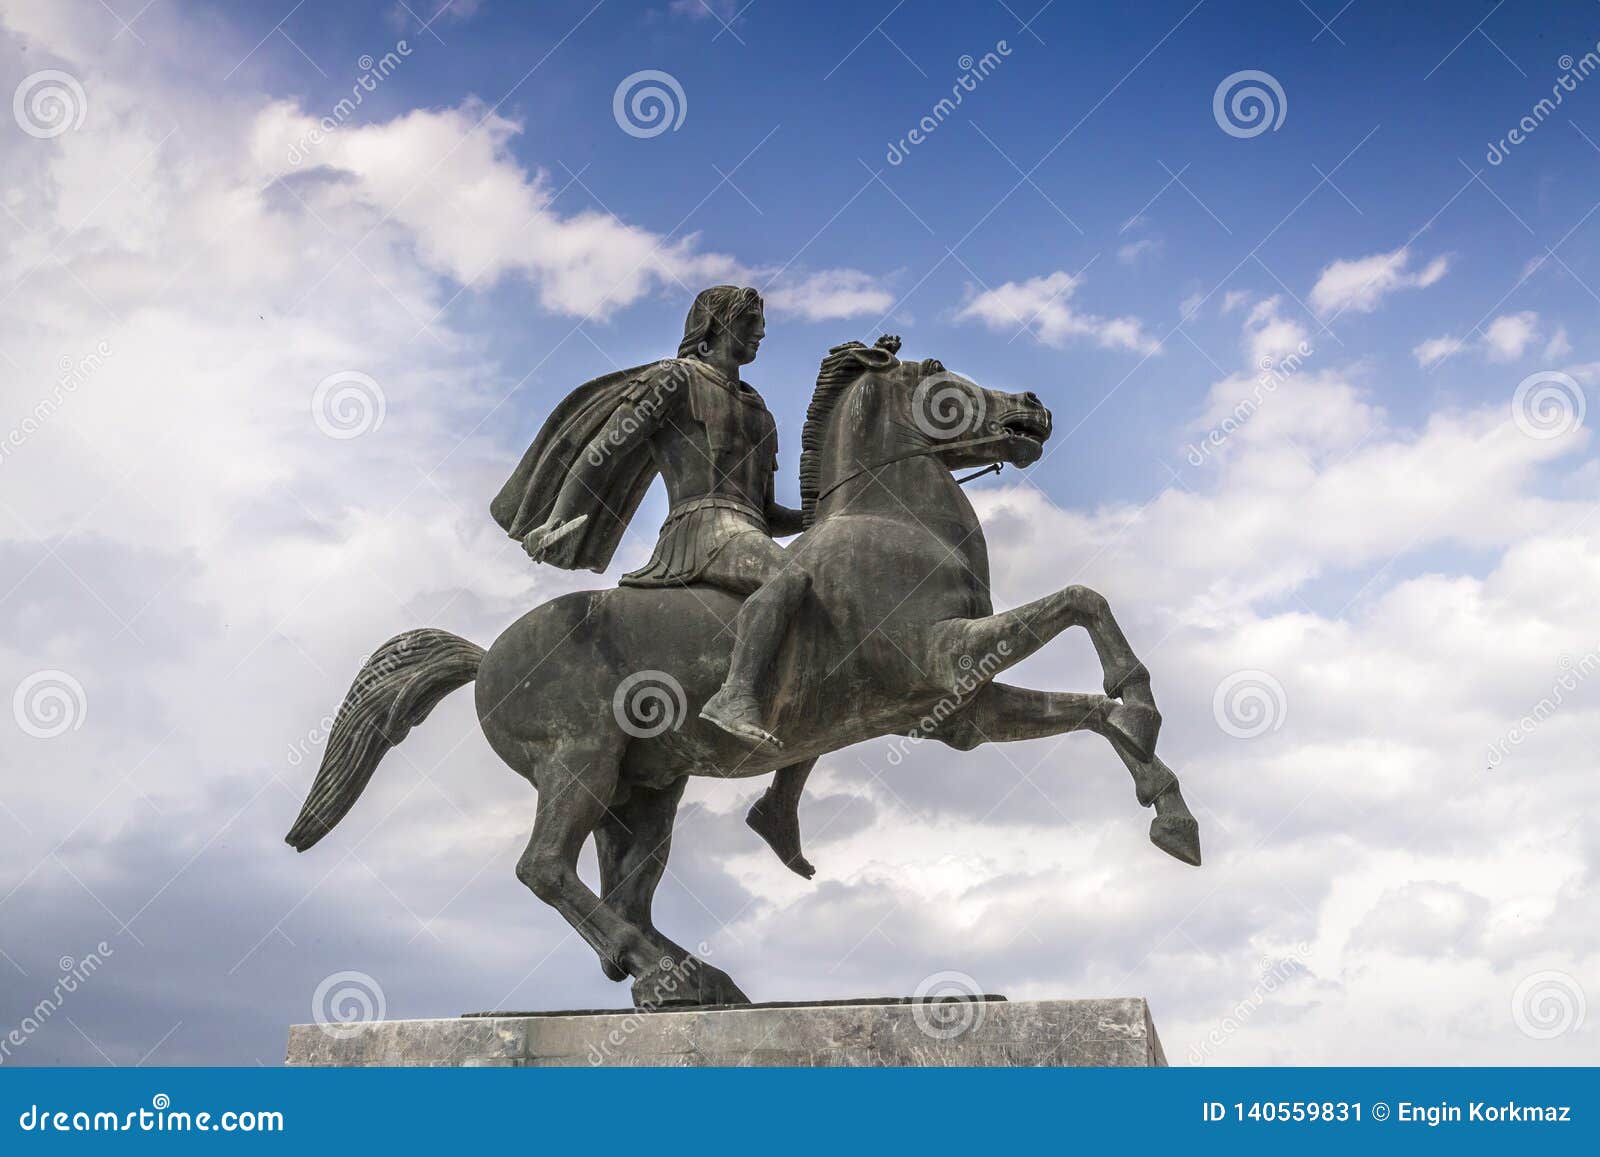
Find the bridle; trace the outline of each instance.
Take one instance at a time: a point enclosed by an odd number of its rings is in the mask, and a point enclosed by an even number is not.
[[[819,490],[815,501],[819,503],[831,493],[847,483],[864,474],[878,471],[896,463],[917,457],[983,445],[1009,438],[1013,434],[1003,430],[987,436],[937,444],[921,447],[893,456],[874,464],[861,466]],[[960,485],[991,472],[999,473],[1003,464],[994,463],[989,466],[957,480]]]

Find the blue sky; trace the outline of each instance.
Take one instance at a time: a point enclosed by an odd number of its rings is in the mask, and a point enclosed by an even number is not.
[[[0,1063],[276,1063],[287,1023],[325,1015],[326,981],[359,971],[390,1016],[618,1004],[587,947],[513,876],[535,801],[486,746],[466,695],[445,700],[327,841],[298,858],[281,845],[356,665],[386,637],[427,624],[488,644],[531,605],[610,580],[649,556],[663,504],[651,496],[606,577],[535,568],[488,518],[487,504],[553,404],[588,377],[673,353],[693,291],[728,278],[765,287],[769,336],[750,374],[780,422],[782,495],[793,501],[800,420],[826,347],[884,331],[990,386],[1041,394],[1058,431],[1040,464],[973,484],[1001,607],[1082,582],[1103,591],[1151,671],[1165,718],[1161,744],[1202,824],[1207,863],[1197,872],[1155,852],[1120,762],[1090,735],[956,751],[865,743],[821,760],[801,812],[815,883],[785,873],[740,821],[761,782],[692,783],[657,923],[714,956],[758,1000],[903,993],[950,969],[1014,998],[1145,994],[1175,1063],[1545,1063],[1593,1059],[1600,942],[1597,748],[1600,744],[1600,469],[1593,454],[1600,82],[1597,3],[967,3],[432,2],[192,4],[179,0],[0,0],[0,75],[14,96],[0,135],[0,683],[0,1008]],[[619,87],[649,70],[681,89],[681,125],[641,136],[613,113]],[[1015,669],[1024,686],[1086,690],[1100,683],[1087,640],[1070,634]],[[1282,122],[1258,133],[1213,111],[1219,87],[1244,71],[1269,76]],[[60,1009],[26,1027],[66,964],[95,951],[107,964]],[[396,67],[352,110],[338,110],[367,66],[406,41]],[[997,61],[949,115],[936,110],[975,57]],[[896,164],[885,155],[927,116],[936,126]],[[1494,164],[1484,154],[1527,117],[1533,127]]]
[[[1588,3],[1539,4],[1536,24],[1517,4],[1354,4],[1325,28],[1312,4],[1160,3],[1133,6],[934,4],[752,4],[731,26],[693,1],[674,16],[655,4],[579,4],[485,5],[470,18],[396,25],[389,3],[299,9],[282,26],[316,63],[272,31],[282,6],[253,5],[237,16],[241,41],[268,38],[237,74],[317,110],[345,95],[355,59],[406,37],[415,54],[357,115],[358,121],[478,97],[524,125],[509,150],[561,189],[560,210],[601,209],[656,231],[696,232],[711,246],[762,263],[860,267],[883,279],[896,300],[891,312],[839,322],[776,322],[753,377],[791,431],[803,411],[819,350],[848,336],[871,340],[873,323],[904,333],[909,345],[995,381],[1040,389],[1067,429],[1112,389],[1124,416],[1056,448],[1035,481],[1060,498],[1147,497],[1169,483],[1182,428],[1198,409],[1217,363],[1231,367],[1237,327],[1208,309],[1146,362],[1084,343],[1062,350],[949,322],[965,296],[1012,279],[1088,269],[1082,297],[1096,313],[1137,315],[1165,337],[1190,294],[1306,292],[1329,261],[1413,244],[1421,257],[1451,256],[1453,273],[1427,296],[1379,317],[1345,317],[1327,341],[1354,344],[1371,368],[1371,389],[1398,420],[1414,423],[1438,403],[1477,403],[1501,388],[1458,362],[1424,375],[1409,351],[1426,336],[1466,334],[1486,316],[1528,308],[1574,323],[1594,301],[1557,267],[1513,290],[1528,263],[1555,243],[1576,277],[1594,279],[1590,190],[1600,159],[1600,124],[1583,93],[1496,167],[1484,155],[1556,81],[1559,57],[1593,48],[1594,13]],[[603,368],[588,341],[565,337],[571,324],[537,317],[516,281],[457,300],[462,321],[489,336],[508,363],[544,363],[517,398],[520,436],[565,387]],[[625,74],[660,67],[681,81],[688,103],[681,129],[644,141],[616,131],[610,95]],[[1281,129],[1241,141],[1218,131],[1211,96],[1222,77],[1245,66],[1271,72],[1284,87],[1288,108]],[[670,348],[684,301],[668,293],[592,329],[595,341],[623,361],[644,360]],[[959,58],[991,51],[1003,40],[1012,51],[954,115],[897,167],[884,156],[962,75]],[[1116,259],[1121,247],[1146,239],[1159,246],[1130,265]]]

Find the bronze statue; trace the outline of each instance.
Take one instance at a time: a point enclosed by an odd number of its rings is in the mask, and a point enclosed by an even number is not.
[[[689,776],[788,775],[791,801],[816,758],[862,740],[893,734],[933,737],[959,749],[1087,729],[1107,738],[1131,774],[1140,804],[1155,807],[1149,838],[1187,864],[1200,864],[1198,829],[1173,774],[1154,753],[1160,722],[1148,676],[1100,595],[1077,584],[998,615],[990,602],[986,545],[975,513],[951,471],[1037,461],[1051,430],[1051,415],[1036,396],[988,390],[934,361],[901,361],[898,338],[836,346],[823,360],[801,442],[802,534],[785,552],[768,538],[794,527],[793,513],[772,503],[770,455],[750,470],[719,454],[736,437],[764,456],[771,449],[770,417],[703,403],[735,388],[737,366],[752,358],[762,329],[748,290],[698,301],[687,335],[696,354],[598,379],[562,403],[496,503],[495,516],[542,561],[603,568],[656,471],[666,474],[673,506],[652,561],[617,588],[568,594],[529,611],[485,650],[443,630],[408,631],[383,645],[357,676],[337,718],[314,785],[286,841],[307,850],[349,811],[382,757],[451,690],[475,680],[479,722],[496,753],[538,788],[537,818],[517,876],[589,941],[609,978],[632,977],[636,1005],[746,1003],[732,980],[655,929],[650,904],[666,863],[676,810]],[[1025,690],[994,679],[1072,625],[1087,628],[1104,671],[1104,694]],[[701,713],[727,689],[728,715],[783,741],[756,740]],[[710,444],[720,436],[709,474],[684,463],[662,464],[677,447]],[[576,873],[580,848],[595,837],[601,877],[598,895]],[[770,670],[766,703],[740,703],[758,666]]]

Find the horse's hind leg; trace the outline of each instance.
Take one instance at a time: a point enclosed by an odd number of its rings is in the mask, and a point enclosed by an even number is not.
[[[633,978],[634,1004],[647,1008],[668,1004],[737,1004],[749,1001],[726,974],[692,957],[648,926],[641,926],[595,894],[580,878],[575,867],[583,844],[604,820],[616,786],[622,744],[585,750],[566,748],[548,760],[539,760],[532,777],[540,793],[532,837],[517,866],[518,877],[540,898],[556,909],[602,958]]]
[[[609,808],[595,831],[603,900],[625,919],[671,945],[655,928],[651,911],[653,896],[666,867],[677,809],[688,781],[686,776],[667,788],[634,787],[626,800]],[[628,974],[614,962],[602,957],[602,969],[611,980],[621,981]],[[674,949],[685,958],[689,954],[674,944]]]
[[[1149,672],[1135,654],[1104,597],[1089,588],[1075,585],[1009,611],[968,620],[953,620],[939,624],[932,657],[953,681],[968,676],[974,665],[990,676],[1027,658],[1060,633],[1077,625],[1087,629],[1103,669],[1105,694],[1123,701],[1111,724],[1142,759],[1152,759],[1161,719],[1151,694]]]

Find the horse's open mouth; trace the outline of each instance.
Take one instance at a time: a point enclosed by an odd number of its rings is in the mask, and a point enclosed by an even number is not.
[[[1019,412],[1007,416],[999,421],[1000,429],[1012,437],[1023,438],[1041,444],[1050,436],[1050,425],[1049,420],[1039,415],[1023,412]]]

